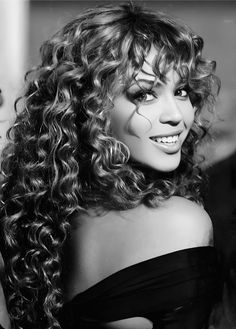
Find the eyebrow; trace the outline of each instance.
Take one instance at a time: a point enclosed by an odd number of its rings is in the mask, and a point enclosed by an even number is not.
[[[133,83],[130,85],[128,89],[132,88],[134,86],[138,86],[138,88],[141,82],[141,84],[144,83],[150,85],[152,87],[157,86],[161,86],[163,83],[160,81],[145,79],[141,78],[139,79],[135,79]]]
[[[140,87],[140,84],[144,83],[150,85],[152,87],[159,87],[164,86],[162,85],[167,83],[165,82],[160,80],[160,78],[158,76],[150,74],[146,72],[144,73],[150,76],[156,78],[153,80],[142,78],[137,79],[135,78],[133,82],[129,87],[128,89],[132,88],[134,86]],[[184,78],[178,77],[177,81],[176,81],[174,86],[176,87],[181,85],[182,84],[186,84],[186,82]]]

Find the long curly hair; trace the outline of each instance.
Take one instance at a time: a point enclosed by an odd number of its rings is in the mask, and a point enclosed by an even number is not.
[[[24,95],[17,100],[15,107],[17,115],[15,123],[8,132],[9,142],[3,153],[2,168],[3,177],[1,191],[1,222],[4,229],[6,262],[6,282],[8,290],[9,311],[16,328],[27,327],[25,323],[34,328],[60,328],[56,315],[63,303],[60,280],[62,249],[70,228],[69,218],[72,213],[85,211],[92,207],[107,210],[115,209],[119,210],[133,208],[142,203],[150,207],[157,207],[160,201],[168,198],[173,195],[179,195],[201,202],[200,189],[202,177],[195,151],[206,130],[199,117],[203,109],[212,110],[219,87],[219,80],[214,74],[215,62],[202,58],[203,40],[183,24],[160,12],[154,12],[132,4],[99,7],[87,10],[69,23],[41,46],[41,64],[26,74],[26,89]],[[129,149],[112,135],[110,115],[115,97],[126,90],[142,67],[152,44],[158,51],[158,56],[153,68],[156,75],[163,76],[171,65],[186,82],[191,90],[190,95],[191,102],[196,109],[195,121],[183,146],[181,163],[175,171],[167,174],[156,173],[150,169],[145,169],[131,159]]]

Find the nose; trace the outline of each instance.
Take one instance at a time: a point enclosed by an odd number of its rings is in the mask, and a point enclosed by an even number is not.
[[[172,125],[176,125],[180,123],[183,119],[182,113],[179,107],[178,101],[176,99],[173,95],[169,95],[164,98],[163,103],[162,111],[160,115],[159,119],[161,123],[168,123]]]

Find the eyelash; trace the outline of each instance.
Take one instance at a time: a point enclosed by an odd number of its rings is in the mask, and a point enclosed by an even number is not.
[[[150,90],[152,89],[148,90],[143,89],[137,92],[132,95],[130,95],[131,100],[135,103],[148,103],[152,101],[153,100],[158,97],[156,93],[152,90]],[[153,96],[153,99],[151,100],[145,100],[145,97],[148,95]]]
[[[153,100],[158,98],[158,97],[157,93],[154,90],[150,89],[144,90],[146,89],[143,89],[129,96],[132,102],[137,103],[142,103],[146,104],[152,102]],[[189,93],[190,95],[191,90],[188,85],[183,87],[179,88],[175,91],[174,95],[181,98],[185,99],[189,98]],[[147,95],[153,96],[154,97],[150,100],[144,99],[148,96]],[[178,95],[178,92],[182,92],[185,91],[186,93],[186,95]]]
[[[187,85],[186,87],[178,88],[175,92],[175,96],[179,96],[185,98],[189,97],[190,89]],[[186,95],[182,96],[181,95],[177,95],[177,94],[180,90],[181,92],[184,91],[186,92]]]

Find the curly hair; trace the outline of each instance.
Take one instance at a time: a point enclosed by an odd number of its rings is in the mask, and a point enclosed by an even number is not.
[[[24,95],[16,101],[15,107],[17,114],[15,123],[8,132],[9,142],[3,154],[2,168],[3,178],[1,190],[1,220],[5,237],[5,252],[8,258],[6,266],[6,280],[9,293],[9,310],[16,328],[24,326],[26,322],[35,328],[60,328],[56,316],[63,302],[60,283],[62,249],[70,228],[69,218],[72,213],[85,211],[90,208],[115,209],[119,210],[133,208],[142,203],[150,207],[157,207],[160,201],[168,198],[173,195],[179,195],[201,202],[200,193],[202,174],[195,154],[196,147],[205,134],[206,129],[200,121],[200,114],[204,108],[212,111],[219,86],[219,80],[214,74],[215,62],[202,58],[203,40],[183,24],[160,12],[154,12],[132,4],[99,7],[87,10],[69,23],[41,46],[41,63],[26,75],[26,89]],[[195,121],[183,146],[181,162],[178,168],[171,173],[163,174],[145,169],[131,159],[128,147],[114,137],[112,133],[110,115],[114,98],[127,89],[144,64],[145,59],[152,45],[158,50],[158,56],[153,68],[158,77],[163,76],[171,65],[188,84],[191,90],[190,99],[196,110]]]

